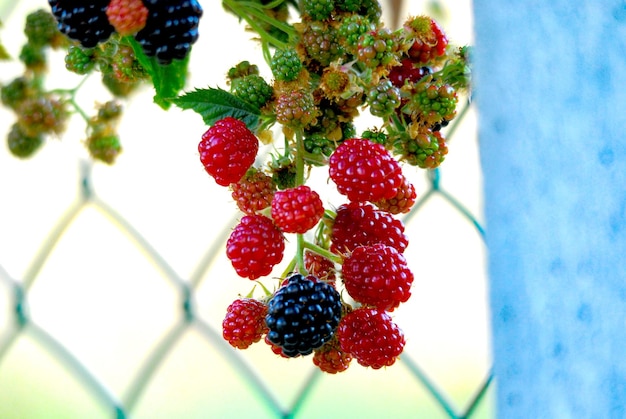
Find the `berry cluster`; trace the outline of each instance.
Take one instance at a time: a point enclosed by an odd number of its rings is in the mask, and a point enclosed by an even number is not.
[[[70,115],[74,112],[82,116],[86,125],[86,136],[84,144],[90,156],[95,160],[111,165],[122,150],[116,128],[123,111],[119,100],[125,98],[139,86],[151,78],[141,65],[128,41],[116,34],[108,34],[106,42],[98,41],[88,48],[70,41],[66,35],[73,36],[78,32],[70,29],[72,22],[82,22],[86,14],[96,11],[95,5],[77,7],[66,13],[62,2],[51,2],[52,12],[41,9],[27,15],[24,30],[27,40],[20,52],[19,58],[24,66],[24,72],[0,87],[1,103],[14,112],[16,119],[7,136],[8,150],[18,158],[28,158],[41,148],[47,138],[60,136],[65,132]],[[95,115],[89,116],[74,99],[83,81],[74,89],[57,88],[48,90],[44,88],[48,73],[48,53],[52,50],[65,51],[65,66],[68,71],[84,76],[95,70],[101,71],[102,82],[114,98],[95,104]],[[99,16],[89,28],[89,40],[101,33]],[[86,41],[89,46],[94,42]],[[62,23],[57,23],[57,19],[61,19]]]
[[[199,20],[202,15],[202,8],[196,0],[173,1],[155,0],[94,0],[83,2],[79,5],[67,0],[48,0],[52,13],[56,19],[59,31],[85,48],[92,48],[108,40],[115,32],[121,36],[134,36],[147,56],[157,58],[160,64],[166,65],[177,59],[184,59],[188,54],[192,45],[198,38],[198,28]]]
[[[218,185],[229,186],[238,208],[245,214],[231,233],[225,251],[239,277],[260,281],[271,274],[283,260],[288,235],[295,235],[296,251],[274,286],[260,284],[265,296],[239,298],[228,308],[223,324],[223,337],[238,349],[263,340],[282,358],[312,355],[313,364],[329,374],[346,370],[353,359],[361,365],[376,369],[392,365],[403,351],[406,339],[389,314],[410,298],[414,276],[403,253],[410,242],[398,214],[409,212],[416,200],[416,189],[403,172],[404,164],[431,169],[441,164],[448,150],[440,129],[455,117],[459,91],[468,88],[467,54],[452,51],[440,26],[428,16],[411,17],[397,32],[382,25],[380,4],[373,0],[306,0],[294,5],[302,18],[290,27],[282,17],[274,20],[275,31],[268,26],[272,20],[269,5],[262,29],[257,20],[247,20],[260,37],[273,80],[261,78],[257,65],[243,60],[228,71],[229,92],[217,89],[197,90],[180,97],[201,105],[193,110],[213,120],[198,147],[202,164]],[[307,183],[310,173],[320,167],[326,169],[330,183],[347,201],[335,208]],[[355,124],[364,107],[380,120],[380,126],[368,128],[359,136]],[[225,9],[239,17],[246,16],[244,2],[224,1]],[[238,112],[220,113],[220,105],[242,103]],[[269,130],[275,123],[281,127],[284,140],[274,144],[274,132]],[[264,160],[258,150],[271,143],[276,153]],[[244,303],[256,307],[242,311]]]

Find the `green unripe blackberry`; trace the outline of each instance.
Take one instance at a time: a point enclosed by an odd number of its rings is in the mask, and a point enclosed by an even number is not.
[[[373,142],[383,145],[387,142],[388,136],[382,131],[377,131],[367,130],[362,133],[362,138],[367,139]]]
[[[88,137],[86,144],[88,150],[93,159],[101,161],[110,165],[114,163],[118,155],[121,153],[122,149],[118,136],[114,134],[106,134],[103,132],[97,132]]]
[[[259,75],[252,74],[245,77],[234,80],[231,86],[231,91],[234,95],[258,108],[261,108],[266,105],[273,95],[273,88]]]
[[[382,79],[379,83],[370,90],[367,95],[367,100],[371,114],[375,116],[384,117],[391,115],[394,111],[401,104],[400,90],[392,84],[390,80],[386,79]]]
[[[149,78],[149,76],[147,72],[136,57],[133,48],[129,45],[121,42],[117,47],[111,59],[111,70],[115,78],[121,82],[130,83],[140,82]]]
[[[328,139],[327,137],[320,133],[314,133],[309,135],[304,138],[304,147],[307,152],[315,156],[320,156],[329,157],[333,153],[336,148],[336,143]]]
[[[87,49],[77,45],[74,45],[69,47],[68,51],[65,57],[65,65],[67,70],[80,75],[84,75],[90,72],[95,67],[94,50],[92,49]]]
[[[14,123],[7,137],[7,143],[9,150],[15,157],[22,158],[26,158],[30,157],[40,148],[43,143],[43,137],[41,134],[35,135],[29,135],[23,131],[17,123]]]
[[[361,0],[362,5],[359,14],[367,17],[372,23],[378,24],[382,16],[382,8],[380,2],[377,0]]]
[[[227,73],[227,79],[231,82],[237,79],[245,77],[249,75],[259,75],[259,69],[257,65],[252,64],[248,61],[243,61],[230,68]]]
[[[282,157],[273,161],[268,165],[271,173],[272,179],[277,188],[281,190],[292,188],[296,186],[296,166],[295,162],[286,157]]]
[[[122,115],[123,107],[118,101],[112,100],[106,102],[98,107],[97,117],[97,121],[102,122],[106,122],[118,119]]]
[[[24,30],[24,32],[28,40],[28,43],[39,46],[45,46],[50,45],[54,46],[58,45],[61,34],[57,28],[57,23],[55,17],[46,10],[40,9],[27,15]]]
[[[304,15],[308,15],[312,20],[319,21],[327,19],[331,16],[331,14],[335,7],[335,0],[302,0],[302,4],[301,9]]]
[[[456,91],[452,86],[434,81],[425,81],[418,84],[415,88],[414,93],[407,105],[407,109],[415,120],[428,125],[433,125],[441,122],[445,120],[449,121],[453,119],[456,114],[456,106],[458,101],[458,97]]]
[[[28,43],[24,44],[19,55],[19,58],[25,66],[27,68],[35,72],[41,72],[45,71],[47,59],[45,50],[43,46],[39,45]]]
[[[381,66],[386,66],[392,63],[398,59],[396,52],[398,48],[398,43],[393,34],[388,28],[381,28],[381,29],[369,32],[362,35],[359,39],[357,45],[357,60],[369,68],[375,68]]]
[[[426,169],[433,169],[439,166],[444,160],[448,152],[448,147],[440,131],[434,132],[428,129],[421,129],[410,138],[395,142],[395,153],[399,155],[406,163]]]
[[[69,115],[65,102],[46,97],[33,97],[25,100],[20,104],[16,111],[18,119],[17,122],[24,133],[29,136],[34,137],[41,134],[48,134],[52,133],[59,134],[65,129],[65,123]]]
[[[313,123],[316,119],[318,111],[315,105],[313,95],[305,90],[297,90],[284,92],[277,97],[275,105],[276,120],[281,124],[292,129],[298,129],[305,128]]]
[[[353,55],[356,55],[358,42],[362,35],[375,29],[375,27],[367,17],[357,15],[346,16],[342,21],[338,29],[338,38],[341,44],[345,49],[348,52]]]
[[[119,80],[111,73],[104,73],[102,76],[102,84],[106,87],[108,91],[116,97],[121,98],[125,98],[132,94],[139,86],[141,84],[138,82],[123,82]]]
[[[332,338],[340,321],[342,310],[341,296],[333,286],[311,275],[306,277],[300,274],[294,274],[277,290],[268,302],[268,309],[265,321],[269,330],[266,338],[273,344],[282,348],[282,353],[288,357],[310,354]]]
[[[362,5],[362,0],[343,0],[345,1],[340,1],[336,3],[336,8],[341,11],[348,12],[358,12],[360,9]]]
[[[307,61],[312,61],[326,68],[332,62],[341,57],[344,53],[343,47],[338,43],[336,31],[332,26],[322,22],[310,22],[302,34],[301,39],[301,45],[303,46],[307,56]]]
[[[8,84],[1,87],[0,90],[0,98],[2,103],[6,106],[14,110],[18,107],[21,102],[28,98],[33,96],[35,92],[34,89],[28,79],[24,77],[17,77]]]
[[[273,74],[276,80],[289,82],[295,80],[298,76],[303,68],[303,65],[299,56],[294,49],[287,49],[283,50],[277,49],[271,60],[270,65]]]

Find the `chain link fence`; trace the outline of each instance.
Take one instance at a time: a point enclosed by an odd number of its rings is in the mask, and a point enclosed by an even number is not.
[[[449,157],[439,170],[408,173],[418,190],[419,201],[404,220],[411,243],[405,254],[417,276],[412,299],[394,313],[395,320],[405,331],[408,346],[395,366],[375,372],[353,364],[346,373],[325,376],[307,359],[285,360],[274,355],[262,342],[245,351],[234,350],[221,337],[220,325],[228,303],[251,288],[251,282],[236,278],[224,254],[224,244],[239,216],[228,194],[209,185],[193,154],[196,136],[179,142],[174,149],[169,141],[180,136],[181,127],[196,133],[203,129],[193,117],[171,110],[166,116],[150,111],[150,91],[144,92],[131,103],[119,134],[130,139],[120,163],[111,168],[91,164],[66,140],[47,145],[32,161],[15,161],[4,148],[0,152],[0,188],[4,210],[0,226],[0,417],[6,418],[149,418],[242,417],[269,418],[372,417],[485,418],[493,415],[489,394],[492,383],[487,323],[484,231],[480,219],[480,184],[474,116],[469,102],[460,108],[458,118],[444,131],[451,140]],[[2,133],[12,124],[9,115],[0,114]],[[209,16],[207,25],[219,21],[219,16]],[[67,138],[80,137],[81,133],[69,132]]]

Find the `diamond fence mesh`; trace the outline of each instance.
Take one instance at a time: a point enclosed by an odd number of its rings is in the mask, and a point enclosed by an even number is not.
[[[59,141],[29,162],[15,162],[5,149],[0,152],[0,187],[4,209],[0,227],[0,324],[0,418],[133,417],[139,418],[248,417],[262,418],[379,417],[480,418],[493,416],[489,393],[493,380],[490,368],[484,265],[483,228],[480,221],[480,178],[473,112],[469,103],[460,108],[456,121],[446,129],[451,152],[441,169],[409,174],[419,193],[418,203],[404,219],[411,242],[406,256],[417,275],[413,298],[393,315],[407,336],[407,347],[395,366],[377,372],[355,365],[340,375],[325,375],[304,359],[283,360],[259,343],[244,352],[232,349],[221,337],[220,325],[227,305],[237,294],[247,294],[249,283],[235,280],[222,248],[238,217],[227,195],[221,195],[196,177],[205,180],[192,153],[178,154],[168,142],[157,138],[177,138],[183,125],[196,134],[202,127],[174,111],[165,116],[150,113],[150,92],[145,92],[133,101],[120,132],[135,139],[116,168],[103,168],[86,161],[71,147]],[[11,124],[8,114],[1,114],[1,127],[5,132]],[[193,149],[194,136],[175,147]]]

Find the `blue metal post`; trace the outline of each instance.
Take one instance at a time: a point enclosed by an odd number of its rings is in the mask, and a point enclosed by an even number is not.
[[[626,418],[626,3],[621,0],[547,0],[525,1],[474,0],[475,24],[475,87],[479,116],[479,137],[484,178],[486,230],[489,253],[490,286],[498,418]]]

